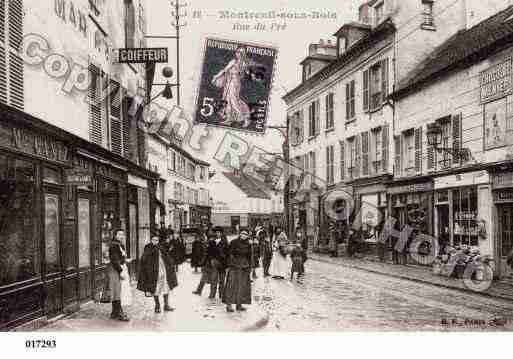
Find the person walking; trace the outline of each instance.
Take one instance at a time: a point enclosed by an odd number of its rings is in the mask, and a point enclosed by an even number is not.
[[[258,278],[256,272],[256,268],[259,268],[260,255],[260,251],[258,239],[255,231],[255,234],[249,241],[251,249],[251,260],[252,276],[252,280],[254,280]]]
[[[181,240],[179,236],[178,232],[176,232],[171,229],[169,233],[170,233],[171,241],[170,240],[171,254],[174,261],[175,271],[176,272],[180,271],[179,270],[179,266],[185,261],[185,249]]]
[[[288,258],[287,247],[287,243],[286,236],[284,232],[280,232],[278,236],[278,240],[273,244],[273,250],[274,252],[272,260],[270,269],[273,279],[285,279],[290,272],[290,258]]]
[[[202,275],[200,281],[196,290],[191,293],[201,296],[205,284],[210,284],[210,293],[209,298],[215,298],[215,293],[214,289],[217,284],[217,267],[218,261],[217,246],[215,241],[215,237],[211,235],[208,240],[207,245],[206,254],[201,264],[202,268]]]
[[[292,264],[291,267],[290,279],[292,282],[294,274],[295,273],[297,273],[297,280],[303,273],[303,251],[300,244],[296,243],[293,248],[290,255]]]
[[[129,317],[123,310],[122,305],[130,301],[131,295],[131,289],[129,283],[129,274],[126,262],[126,254],[125,245],[126,237],[123,230],[120,229],[115,232],[115,236],[109,246],[109,256],[110,262],[107,268],[107,271],[109,286],[111,293],[112,311],[110,317],[111,319],[123,321],[129,321]]]
[[[223,301],[226,305],[227,312],[233,312],[233,304],[236,304],[236,311],[245,311],[246,309],[242,304],[251,304],[251,285],[250,281],[251,250],[249,242],[249,233],[247,229],[241,228],[239,237],[231,241],[229,245],[229,250],[228,269],[226,279],[226,284],[224,290]]]
[[[304,235],[304,231],[300,228],[299,228],[296,234],[296,239],[298,244],[300,244],[301,252],[302,253],[301,270],[300,275],[303,275],[305,272],[304,264],[307,260],[307,256],[308,240],[306,235]]]
[[[153,236],[150,242],[144,248],[143,254],[141,258],[138,284],[137,289],[145,293],[146,296],[153,296],[155,304],[155,313],[160,313],[161,311],[159,296],[163,295],[164,311],[172,311],[175,309],[169,306],[169,292],[178,285],[176,274],[174,270],[174,263],[169,252],[169,244],[159,240],[158,236]]]
[[[272,246],[271,239],[267,234],[265,230],[262,230],[257,233],[257,237],[259,238],[260,248],[260,255],[262,259],[263,274],[265,278],[266,277],[270,276],[269,271],[273,255],[273,250]]]
[[[198,271],[198,267],[201,267],[202,264],[204,259],[205,251],[206,249],[202,234],[197,234],[192,244],[191,263],[191,267],[194,268],[194,272],[197,273]]]
[[[214,227],[214,232],[216,236],[215,240],[217,248],[218,263],[217,270],[218,273],[217,278],[217,282],[214,286],[214,295],[215,297],[216,288],[218,288],[217,292],[220,298],[222,298],[224,292],[224,288],[226,276],[226,272],[228,264],[228,255],[229,243],[225,235],[222,227]]]

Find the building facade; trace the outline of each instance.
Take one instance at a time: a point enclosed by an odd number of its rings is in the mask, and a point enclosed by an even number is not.
[[[113,48],[144,46],[145,19],[142,1],[62,0],[48,1],[10,0],[0,2],[0,146],[2,211],[0,237],[0,328],[9,328],[36,319],[50,318],[66,312],[77,310],[83,302],[98,298],[105,284],[109,242],[119,228],[127,233],[126,247],[132,273],[151,231],[150,202],[159,175],[146,168],[147,137],[144,130],[141,107],[136,92],[145,88],[145,71],[143,66],[113,63],[111,56]]]

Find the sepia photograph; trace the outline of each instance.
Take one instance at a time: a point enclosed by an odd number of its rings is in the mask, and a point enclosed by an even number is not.
[[[103,354],[120,349],[119,355],[148,355],[144,348],[183,347],[195,356],[210,355],[219,348],[228,355],[313,357],[324,347],[333,356],[339,343],[349,355],[382,356],[390,346],[393,356],[430,355],[427,345],[433,350],[483,350],[497,347],[485,342],[491,335],[507,344],[513,324],[513,0],[329,0],[311,1],[169,0],[0,0],[0,345],[10,345],[14,353],[60,353],[67,356],[83,347]]]

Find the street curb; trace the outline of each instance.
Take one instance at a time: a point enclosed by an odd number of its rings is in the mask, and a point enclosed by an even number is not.
[[[512,299],[511,297],[493,294],[486,292],[482,292],[474,291],[455,286],[447,285],[442,283],[432,282],[428,280],[425,280],[392,273],[386,273],[371,269],[355,265],[352,265],[344,263],[338,263],[313,256],[308,259],[314,260],[320,262],[338,265],[345,267],[357,269],[376,274],[407,280],[414,282],[431,285],[443,288],[457,290],[464,293],[480,295],[485,297],[511,301]]]
[[[263,328],[268,325],[270,317],[268,312],[265,317],[263,317],[254,323],[254,324],[246,326],[247,327],[242,328],[241,332],[246,332],[255,331]]]

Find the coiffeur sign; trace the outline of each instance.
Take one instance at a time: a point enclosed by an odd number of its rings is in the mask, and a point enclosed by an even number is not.
[[[168,63],[168,53],[167,48],[122,48],[114,50],[114,61],[120,63]]]

